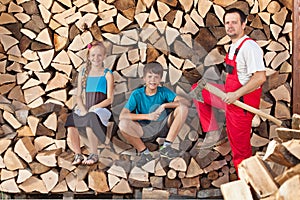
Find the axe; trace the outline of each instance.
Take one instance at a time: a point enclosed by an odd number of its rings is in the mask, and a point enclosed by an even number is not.
[[[211,93],[221,98],[222,99],[224,98],[226,94],[221,90],[218,88],[207,82],[203,79],[200,79],[198,82],[198,86],[192,90],[189,94],[192,98],[198,101],[203,102],[202,94],[202,90],[205,89],[209,91]],[[252,113],[256,114],[269,120],[279,126],[282,126],[283,122],[280,120],[268,114],[267,114],[260,110],[246,104],[238,100],[236,100],[233,104],[239,107]]]

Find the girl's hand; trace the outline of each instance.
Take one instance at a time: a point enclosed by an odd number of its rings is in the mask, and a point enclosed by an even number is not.
[[[96,108],[95,106],[91,106],[88,111],[90,112],[94,112]]]
[[[83,116],[87,114],[87,112],[84,108],[84,110],[81,110],[80,114],[82,115],[80,116]]]

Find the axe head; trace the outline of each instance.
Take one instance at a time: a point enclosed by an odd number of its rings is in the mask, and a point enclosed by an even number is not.
[[[202,90],[205,88],[206,82],[204,79],[200,79],[197,83],[197,87],[196,87],[191,91],[189,92],[189,96],[196,100],[201,102],[203,103]]]

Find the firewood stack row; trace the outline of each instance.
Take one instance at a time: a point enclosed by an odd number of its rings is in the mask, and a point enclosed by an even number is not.
[[[262,110],[283,120],[290,120],[291,82],[292,6],[292,1],[288,0],[273,1],[269,0],[226,1],[218,0],[124,0],[91,1],[87,0],[0,0],[0,131],[1,137],[0,144],[1,191],[12,193],[26,192],[59,193],[67,191],[84,192],[91,190],[98,193],[109,192],[119,194],[132,193],[134,188],[151,187],[160,189],[157,193],[145,191],[145,194],[170,195],[163,188],[178,188],[178,194],[195,196],[200,188],[220,187],[221,184],[236,179],[236,174],[231,162],[230,148],[228,142],[211,150],[199,151],[203,137],[194,105],[189,110],[189,116],[174,145],[175,148],[185,151],[184,156],[167,163],[162,160],[156,160],[139,169],[131,165],[136,159],[134,148],[123,141],[115,129],[120,111],[132,90],[142,84],[142,69],[144,64],[155,61],[161,63],[164,68],[163,84],[186,98],[192,84],[202,77],[215,81],[222,77],[224,55],[229,45],[230,40],[226,35],[222,21],[225,9],[236,7],[249,14],[246,32],[264,49],[268,79],[265,85],[261,106]],[[108,55],[103,65],[113,70],[115,79],[114,126],[110,126],[108,135],[112,135],[105,144],[99,146],[101,162],[93,167],[71,165],[73,156],[67,143],[64,123],[67,115],[74,106],[74,93],[76,93],[76,78],[81,65],[86,61],[87,45],[94,40],[105,41]],[[265,149],[271,139],[277,137],[276,126],[257,116],[253,122],[253,131],[252,144],[255,150]],[[158,147],[154,144],[149,144],[149,148],[155,151]]]
[[[297,199],[300,194],[300,137],[300,115],[294,114],[292,118],[292,129],[284,128],[276,128],[276,130],[278,137],[270,142],[269,143],[265,152],[260,152],[253,156],[243,161],[239,166],[239,174],[240,180],[235,181],[221,185],[221,190],[225,199],[261,199],[267,200],[288,199]]]

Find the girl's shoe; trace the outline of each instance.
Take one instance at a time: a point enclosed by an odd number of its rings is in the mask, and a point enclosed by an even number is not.
[[[93,153],[91,154],[89,154],[89,155],[85,161],[84,160],[83,164],[88,165],[92,165],[97,163],[99,159],[98,155]]]
[[[83,155],[79,153],[77,153],[76,155],[75,153],[74,159],[72,163],[72,165],[77,165],[81,164],[84,159]]]

